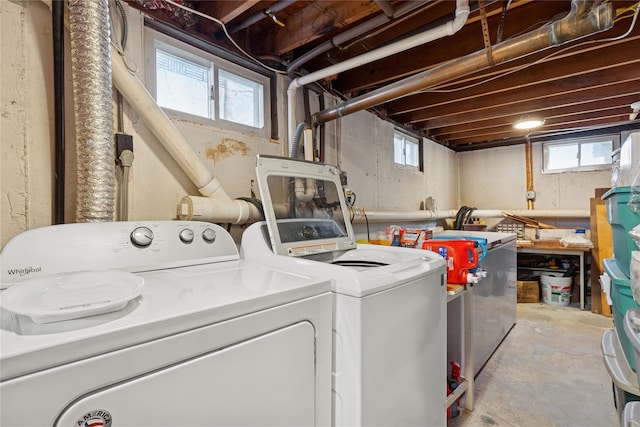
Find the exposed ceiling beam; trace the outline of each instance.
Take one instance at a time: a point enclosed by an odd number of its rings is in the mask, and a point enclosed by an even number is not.
[[[281,55],[355,22],[373,14],[381,13],[379,8],[374,2],[359,0],[346,2],[326,1],[311,1],[307,7],[286,18],[286,25],[260,34],[262,50],[260,53],[267,54]],[[338,7],[334,3],[342,3]]]
[[[221,21],[226,24],[236,18],[259,2],[259,0],[236,1],[226,0],[217,0],[215,1],[202,1],[198,2],[198,10]]]

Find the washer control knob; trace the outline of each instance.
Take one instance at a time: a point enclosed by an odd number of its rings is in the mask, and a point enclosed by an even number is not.
[[[149,246],[152,242],[154,237],[152,230],[145,226],[141,226],[136,228],[131,232],[130,237],[131,241],[135,246],[140,247],[145,247]]]
[[[180,231],[179,236],[180,240],[184,243],[188,244],[193,242],[194,238],[194,232],[190,229],[187,228]]]
[[[203,240],[208,243],[212,243],[214,242],[216,238],[216,231],[210,228],[208,228],[203,231],[202,236]]]

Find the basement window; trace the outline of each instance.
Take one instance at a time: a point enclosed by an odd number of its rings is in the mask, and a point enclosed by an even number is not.
[[[394,134],[394,162],[396,166],[400,166],[422,171],[422,163],[421,159],[422,147],[420,139],[409,134],[395,129]]]
[[[619,146],[619,136],[614,135],[603,136],[544,143],[542,152],[543,158],[543,173],[552,173],[578,171],[603,170],[611,168],[612,154],[613,150]]]
[[[145,32],[146,56],[146,75],[147,87],[158,103],[172,118],[187,120],[233,130],[269,137],[268,120],[264,119],[270,116],[269,78],[265,76],[243,68],[226,60],[151,29],[146,28]]]

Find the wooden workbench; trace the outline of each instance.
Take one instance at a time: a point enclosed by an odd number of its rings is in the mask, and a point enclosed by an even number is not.
[[[579,257],[579,270],[580,308],[584,311],[585,305],[585,285],[586,283],[585,254],[590,254],[591,248],[583,247],[565,247],[557,240],[542,240],[540,241],[533,240],[524,242],[518,242],[517,247],[517,252],[521,253],[551,255],[556,255],[560,256],[567,255]],[[532,270],[556,272],[564,270],[555,270],[544,268],[528,268]]]

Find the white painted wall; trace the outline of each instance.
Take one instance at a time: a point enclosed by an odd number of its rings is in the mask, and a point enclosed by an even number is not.
[[[369,209],[392,210],[418,210],[428,195],[436,200],[438,209],[457,209],[457,199],[455,191],[457,184],[457,173],[455,155],[453,151],[431,141],[424,139],[424,173],[394,165],[393,158],[393,138],[394,126],[390,123],[382,120],[367,112],[359,112],[340,119],[340,126],[342,130],[340,167],[348,174],[349,186],[357,195],[357,201],[362,200],[368,202],[364,206]]]
[[[459,196],[462,204],[480,209],[527,209],[526,188],[526,163],[524,146],[513,146],[458,153],[459,183]],[[533,182],[536,193],[535,209],[580,209],[589,210],[590,204],[589,199],[594,196],[595,189],[611,187],[611,170],[547,174],[542,174],[542,143],[533,143],[532,147],[533,165]]]

